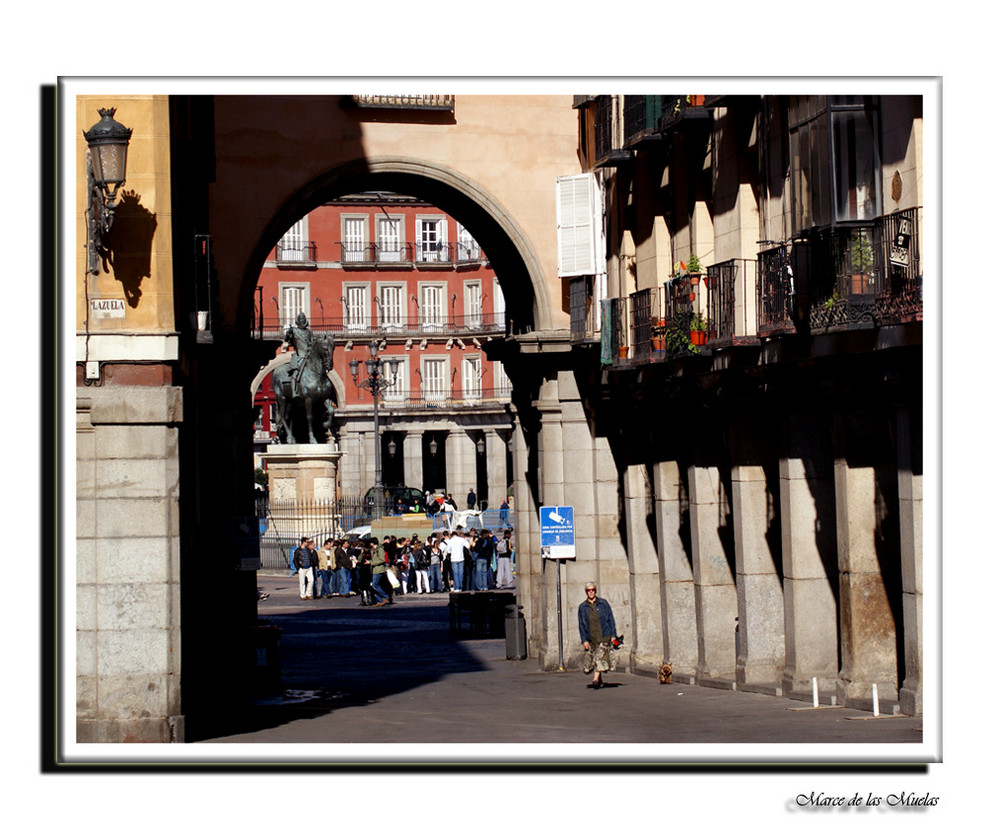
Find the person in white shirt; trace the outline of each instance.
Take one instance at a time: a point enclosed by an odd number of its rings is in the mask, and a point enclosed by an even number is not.
[[[459,591],[463,589],[463,579],[465,563],[465,551],[469,549],[469,542],[462,533],[461,529],[457,529],[447,541],[451,562],[452,575],[454,583],[453,591]]]

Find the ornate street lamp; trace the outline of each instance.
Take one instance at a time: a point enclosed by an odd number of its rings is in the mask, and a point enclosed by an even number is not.
[[[105,252],[105,238],[111,229],[118,204],[117,195],[126,177],[127,148],[133,131],[114,120],[115,108],[102,108],[98,110],[101,120],[83,133],[88,145],[88,271],[92,274],[98,274],[97,256]]]
[[[358,359],[350,359],[349,366],[354,384],[374,395],[375,477],[373,490],[375,507],[372,519],[381,518],[384,512],[384,493],[381,464],[381,447],[379,433],[379,404],[380,396],[395,383],[399,362],[396,358],[388,361],[390,379],[384,375],[384,361],[378,357],[379,342],[373,339],[368,345],[369,357],[364,360],[367,376],[359,381],[359,371],[360,363]]]

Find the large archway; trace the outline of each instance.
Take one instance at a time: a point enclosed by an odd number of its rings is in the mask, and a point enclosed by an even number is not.
[[[543,268],[532,243],[520,225],[498,199],[461,172],[426,160],[387,157],[375,159],[359,159],[331,168],[301,187],[278,211],[264,229],[245,266],[239,308],[241,322],[250,322],[253,304],[252,294],[267,254],[285,231],[308,211],[325,201],[348,193],[388,191],[418,196],[460,220],[489,255],[508,304],[510,331],[518,333],[551,329],[553,322],[552,306]]]

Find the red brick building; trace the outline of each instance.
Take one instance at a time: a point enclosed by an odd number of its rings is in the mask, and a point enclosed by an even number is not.
[[[343,495],[363,494],[374,482],[373,397],[354,383],[348,365],[353,358],[364,364],[372,339],[378,342],[380,359],[398,361],[397,375],[380,402],[383,483],[447,491],[464,500],[470,488],[496,507],[509,486],[510,382],[499,363],[487,359],[484,342],[506,333],[505,306],[500,287],[487,256],[461,222],[422,200],[397,194],[373,193],[344,197],[316,208],[281,237],[260,273],[254,327],[258,340],[274,343],[276,355],[289,349],[283,345],[284,333],[302,311],[315,335],[329,336],[334,342],[332,378],[337,400],[332,430],[343,455],[339,477]],[[265,367],[254,382],[254,403],[259,408],[255,438],[262,447],[279,435],[269,371]]]

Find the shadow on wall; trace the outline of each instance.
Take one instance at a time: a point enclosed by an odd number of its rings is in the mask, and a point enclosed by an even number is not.
[[[130,307],[137,308],[141,296],[141,284],[143,279],[151,276],[151,257],[153,237],[157,226],[156,215],[141,205],[141,197],[133,191],[125,191],[115,215],[115,222],[108,238],[108,246],[101,254],[103,269],[111,273],[122,286],[126,301]]]

